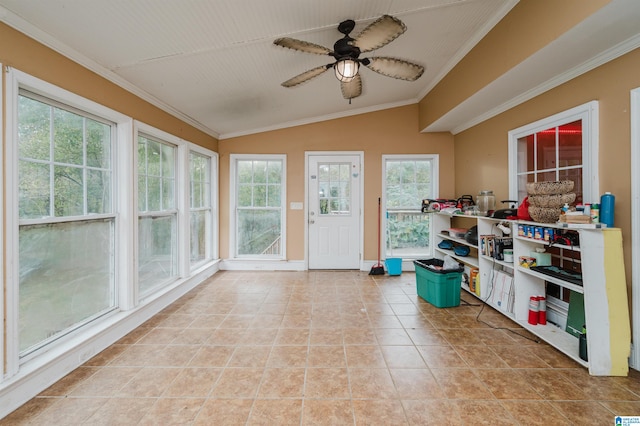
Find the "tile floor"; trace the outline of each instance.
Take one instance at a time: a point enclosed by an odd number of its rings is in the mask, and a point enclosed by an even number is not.
[[[584,369],[549,346],[526,339],[531,336],[491,308],[481,308],[476,299],[463,292],[461,307],[438,309],[418,298],[415,291],[415,275],[408,272],[396,277],[373,276],[360,272],[221,272],[2,420],[0,424],[62,425],[275,425],[279,424],[390,425],[495,425],[534,424],[557,425],[614,425],[614,415],[640,415],[640,374],[634,371],[626,378],[592,377]]]

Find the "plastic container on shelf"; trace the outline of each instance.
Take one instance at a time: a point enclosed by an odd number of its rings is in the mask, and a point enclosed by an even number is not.
[[[600,203],[600,222],[606,224],[610,228],[614,227],[614,218],[615,200],[615,196],[610,192],[606,192],[601,196]]]

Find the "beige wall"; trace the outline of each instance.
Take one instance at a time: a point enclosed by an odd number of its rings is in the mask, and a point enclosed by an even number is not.
[[[586,74],[455,136],[456,193],[476,193],[480,189],[494,189],[497,199],[508,198],[507,141],[507,131],[593,100],[599,101],[599,176],[600,192],[611,191],[616,197],[615,226],[622,228],[624,241],[625,261],[628,286],[631,290],[631,188],[630,147],[630,90],[640,87],[640,48]]]
[[[19,32],[0,22],[0,61],[3,65],[12,67],[91,100],[152,126],[181,138],[212,150],[217,150],[217,140],[211,136],[178,119],[70,60]]]
[[[576,25],[611,1],[609,0],[522,0],[420,101],[420,129],[424,129],[463,101]]]
[[[374,260],[377,256],[377,199],[381,194],[382,177],[381,172],[383,154],[439,154],[440,176],[440,196],[454,197],[453,161],[453,136],[448,133],[420,134],[418,130],[418,105],[408,106],[252,135],[219,141],[220,167],[220,258],[228,258],[229,190],[229,155],[246,153],[261,154],[287,154],[287,201],[304,201],[304,183],[305,151],[364,151],[364,260]],[[304,260],[304,231],[306,223],[303,210],[287,210],[287,256],[289,260]]]

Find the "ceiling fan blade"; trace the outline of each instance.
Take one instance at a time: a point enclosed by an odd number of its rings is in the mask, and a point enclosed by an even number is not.
[[[389,77],[410,81],[415,81],[423,74],[424,70],[423,66],[403,60],[389,57],[372,57],[362,61],[363,64],[373,71]]]
[[[280,84],[285,87],[293,87],[305,82],[311,79],[320,75],[325,72],[330,68],[331,68],[333,64],[328,64],[330,65],[325,65],[314,68],[304,72]]]
[[[352,81],[346,83],[341,81],[341,90],[344,98],[349,100],[356,97],[360,96],[362,92],[362,84],[360,75],[356,73],[356,75]]]
[[[361,52],[368,52],[379,48],[389,43],[406,31],[406,25],[398,19],[389,15],[384,15],[363,29],[361,33],[355,37],[354,45],[359,48]]]
[[[323,46],[305,41],[300,40],[287,37],[275,39],[273,43],[278,46],[308,53],[324,55],[328,55],[332,53],[331,50]]]

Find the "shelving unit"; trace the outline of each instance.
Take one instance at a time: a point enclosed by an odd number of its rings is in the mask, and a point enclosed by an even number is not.
[[[622,247],[621,229],[614,228],[608,229],[593,225],[543,224],[528,222],[509,221],[484,217],[435,213],[433,219],[435,256],[439,258],[449,255],[465,265],[466,273],[472,266],[479,269],[480,294],[473,293],[466,285],[461,287],[505,315],[530,332],[567,355],[588,369],[591,375],[608,376],[626,376],[628,372],[628,359],[631,341],[630,322]],[[519,266],[518,262],[519,256],[527,256],[537,247],[547,246],[547,242],[517,235],[518,224],[541,226],[558,230],[573,229],[579,234],[580,243],[577,247],[555,244],[553,245],[578,255],[582,272],[582,285],[573,283]],[[577,338],[554,324],[532,325],[528,323],[529,300],[530,296],[546,294],[546,282],[552,283],[583,294],[588,347],[588,362],[579,358],[579,343]],[[480,247],[442,233],[444,229],[478,226],[478,235],[490,235],[503,236],[502,231],[496,226],[501,222],[509,224],[511,230],[510,235],[513,239],[514,263],[504,262],[482,254]],[[513,276],[514,303],[512,311],[506,312],[491,301],[493,280],[497,270]],[[468,257],[456,256],[453,251],[438,248],[437,244],[444,239],[472,248]]]

